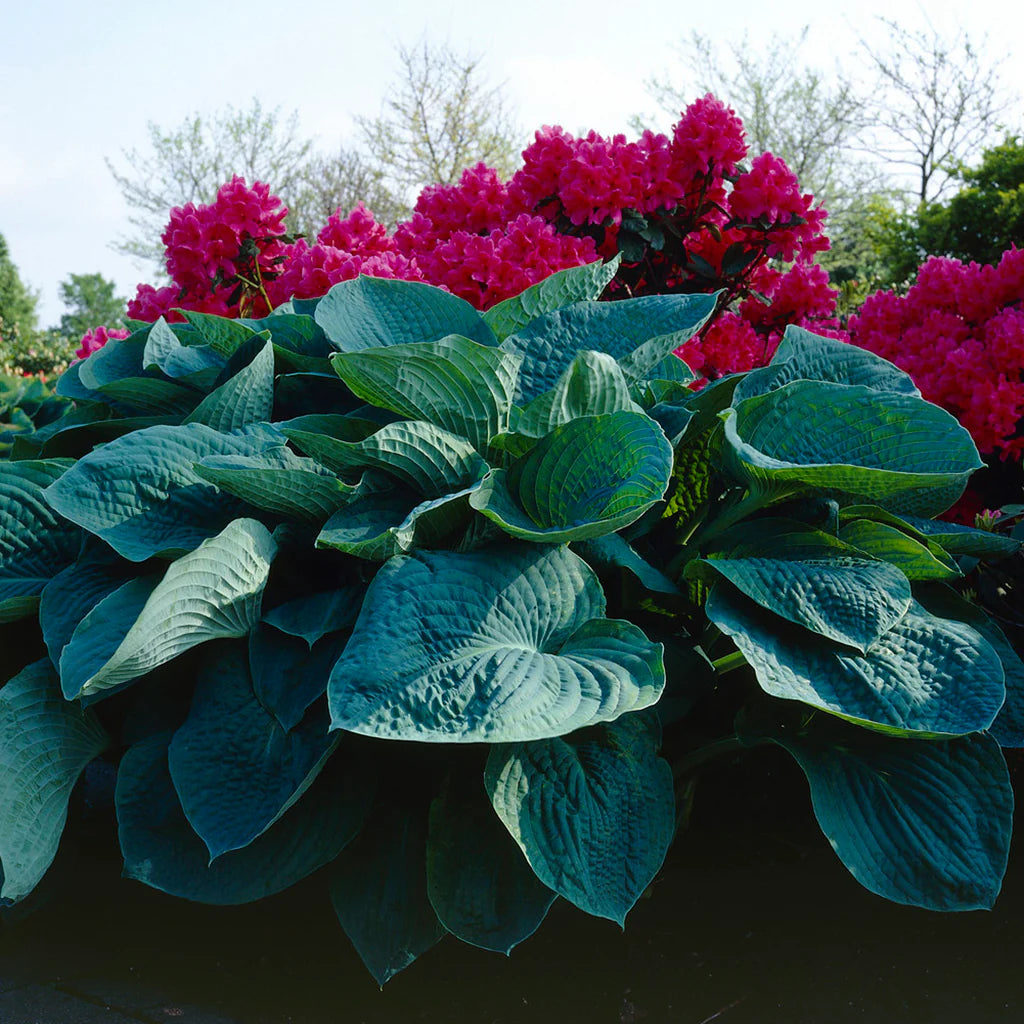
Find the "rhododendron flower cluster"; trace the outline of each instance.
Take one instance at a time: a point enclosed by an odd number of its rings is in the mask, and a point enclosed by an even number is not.
[[[170,287],[141,285],[128,310],[133,319],[150,320],[179,308],[228,315],[262,315],[292,298],[316,298],[336,283],[363,274],[426,282],[443,287],[484,310],[559,270],[620,254],[622,259],[606,299],[669,292],[723,292],[718,316],[682,354],[707,377],[747,368],[768,359],[786,323],[831,324],[835,294],[810,260],[829,245],[821,230],[825,216],[782,161],[771,154],[756,155],[747,170],[743,124],[731,109],[709,94],[689,105],[668,135],[646,131],[636,140],[590,132],[577,137],[556,126],[541,128],[523,154],[523,165],[507,182],[483,163],[465,170],[455,185],[433,185],[423,190],[409,219],[390,232],[361,204],[346,215],[338,210],[312,240],[286,236],[284,203],[264,184],[233,178],[209,205],[191,204],[173,210],[164,238]],[[778,261],[796,262],[787,272]]]
[[[1024,252],[1011,247],[997,265],[964,264],[954,259],[932,257],[920,267],[917,280],[904,297],[883,291],[870,296],[849,325],[853,342],[891,360],[912,375],[925,398],[951,411],[970,432],[981,452],[1019,459],[1024,443],[1019,427],[1024,408]]]

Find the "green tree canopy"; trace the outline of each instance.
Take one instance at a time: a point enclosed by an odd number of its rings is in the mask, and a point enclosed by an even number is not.
[[[59,284],[59,295],[67,311],[61,316],[59,331],[62,336],[71,339],[78,339],[88,331],[98,326],[113,327],[123,327],[126,302],[124,298],[115,294],[116,283],[105,278],[99,273],[85,274],[71,274]]]
[[[0,321],[3,325],[2,334],[7,335],[17,333],[28,335],[35,331],[37,324],[37,307],[39,295],[22,281],[17,267],[11,259],[6,241],[0,233]]]

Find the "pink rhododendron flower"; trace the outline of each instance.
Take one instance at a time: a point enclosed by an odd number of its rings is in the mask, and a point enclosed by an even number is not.
[[[394,251],[394,246],[385,226],[377,222],[372,212],[359,202],[346,217],[342,218],[339,210],[330,216],[326,224],[315,237],[317,243],[344,251],[356,256],[369,256],[378,255]]]
[[[98,326],[87,332],[82,337],[80,346],[75,353],[75,359],[83,359],[102,348],[110,339],[123,339],[129,337],[129,331],[124,329],[109,329],[102,326]]]

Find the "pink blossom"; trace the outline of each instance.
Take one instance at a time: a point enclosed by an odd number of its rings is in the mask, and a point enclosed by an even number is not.
[[[85,333],[82,338],[80,346],[75,353],[75,359],[85,359],[92,353],[101,349],[110,339],[123,339],[129,337],[129,331],[124,329],[109,329],[103,326],[98,326]]]

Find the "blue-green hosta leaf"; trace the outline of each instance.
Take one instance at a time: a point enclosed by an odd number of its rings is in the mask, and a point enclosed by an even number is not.
[[[367,968],[381,986],[439,941],[446,934],[429,901],[426,885],[426,814],[409,802],[392,799],[378,801],[360,834],[330,866],[331,899],[339,921]]]
[[[616,533],[573,544],[573,550],[589,564],[597,569],[615,567],[627,570],[648,589],[657,593],[674,594],[681,593],[674,582],[638,554],[623,537]]]
[[[632,399],[629,384],[615,359],[605,353],[585,351],[577,355],[551,390],[535,398],[523,409],[514,423],[515,431],[535,437],[543,437],[557,427],[581,417],[605,414],[621,411],[642,412],[641,408]]]
[[[479,451],[485,451],[489,439],[508,430],[520,358],[460,336],[449,336],[435,342],[401,345],[337,354],[331,361],[336,373],[359,398],[376,406],[386,408],[410,419],[427,421],[468,440]]]
[[[70,463],[64,460],[10,462],[0,460],[0,624],[33,613],[38,606],[40,594],[52,578],[76,558],[81,540],[81,532],[73,523],[54,515],[45,496],[46,489],[63,475]]]
[[[381,423],[354,415],[338,413],[312,413],[273,423],[274,427],[289,437],[289,431],[307,438],[326,436],[327,438],[350,442],[362,440],[381,428]],[[333,373],[330,378],[340,389],[345,387]],[[315,454],[307,450],[307,454]]]
[[[146,369],[157,368],[169,377],[176,379],[182,378],[199,385],[213,382],[225,364],[225,357],[207,345],[184,345],[161,316],[152,326],[147,335],[142,362]]]
[[[1006,766],[997,743],[986,735],[970,735],[942,741],[882,738],[851,729],[844,732],[842,741],[781,733],[769,737],[792,754],[808,778],[816,819],[842,862],[862,885],[889,900],[934,910],[955,911],[991,908],[1000,888],[1007,861],[1012,824],[1013,797]]]
[[[269,332],[270,337],[277,351],[311,359],[325,359],[333,350],[324,333],[312,316],[276,310],[268,316],[261,319],[242,318],[239,322],[257,333]]]
[[[898,622],[910,608],[912,599],[909,581],[899,569],[883,562],[841,556],[825,559],[794,560],[756,557],[702,559],[692,565],[707,581],[719,574],[768,611],[839,643],[855,647],[863,653]]]
[[[555,543],[582,540],[615,532],[637,519],[665,495],[672,469],[673,451],[660,427],[644,413],[618,412],[602,416],[583,417],[556,428],[508,470],[493,470],[471,500],[472,505],[514,537]]]
[[[1007,535],[973,528],[956,523],[910,516],[904,516],[905,521],[951,555],[965,555],[983,558],[1003,558],[1014,554],[1021,549],[1021,542]]]
[[[126,378],[103,385],[99,390],[121,406],[147,414],[179,417],[191,412],[203,396],[201,391],[177,382],[159,378],[142,377],[138,378]]]
[[[947,580],[963,576],[954,561],[937,545],[925,545],[895,527],[866,519],[858,519],[845,523],[840,529],[838,535],[839,540],[875,558],[884,560],[899,568],[909,580]]]
[[[112,615],[104,615],[104,606],[115,599],[121,590],[101,602],[78,626],[61,659],[62,684],[67,697],[92,696],[134,679],[183,652],[210,639],[245,636],[260,618],[260,602],[277,546],[269,531],[256,520],[238,519],[190,553],[171,564],[146,599],[134,622],[123,614],[114,626]],[[124,624],[128,626],[116,648],[110,652],[111,643]]]
[[[107,746],[107,737],[92,712],[64,701],[52,664],[45,659],[27,667],[0,689],[0,896],[4,900],[17,901],[32,891],[54,858],[65,823],[71,791],[83,768]]]
[[[752,396],[765,394],[793,381],[802,379],[833,382],[838,384],[867,386],[876,390],[920,397],[919,391],[910,376],[890,362],[862,348],[835,339],[822,337],[795,325],[789,325],[769,365],[745,374],[736,387],[734,404]]]
[[[449,779],[441,793],[431,804],[427,848],[427,891],[441,925],[464,942],[508,955],[513,947],[536,931],[556,897],[553,891],[540,882],[495,813],[478,775],[467,779]]]
[[[617,721],[566,737],[492,748],[485,773],[485,783],[495,809],[541,881],[586,912],[624,924],[625,916],[661,867],[676,827],[672,769],[656,752],[661,739],[655,717],[644,715],[627,715]]]
[[[507,545],[462,554],[422,551],[388,561],[371,582],[352,636],[331,677],[328,693],[334,727],[389,738],[446,742],[507,742],[555,736],[654,704],[665,685],[661,645],[651,643],[634,624],[604,618],[605,602],[598,580],[586,564],[565,548]]]
[[[293,636],[300,637],[311,647],[315,642],[328,633],[351,627],[357,618],[366,587],[361,583],[340,586],[336,589],[301,596],[263,613],[263,620],[278,629]]]
[[[125,339],[111,339],[102,347],[92,353],[78,365],[80,385],[96,392],[107,384],[130,378],[140,378],[144,376],[144,355],[146,344],[145,332],[140,332]]]
[[[220,455],[206,456],[192,467],[199,477],[252,506],[277,515],[317,524],[322,523],[351,500],[356,487],[343,482],[313,459],[300,457],[282,444],[253,455]]]
[[[191,550],[248,510],[244,503],[201,479],[192,466],[208,455],[254,454],[281,441],[280,436],[268,430],[246,435],[225,434],[198,423],[179,426],[154,426],[123,436],[82,458],[45,492],[47,503],[59,513],[103,540],[129,561],[141,562],[155,555],[167,556]]]
[[[261,346],[250,362],[203,399],[187,417],[186,423],[200,423],[224,433],[237,432],[246,427],[272,419],[274,396],[274,356],[273,347],[268,338]]]
[[[203,903],[226,905],[247,903],[281,891],[333,860],[358,831],[365,817],[372,790],[364,778],[360,778],[338,750],[310,788],[283,817],[245,848],[224,854],[211,864],[206,846],[190,826],[175,791],[168,766],[169,733],[160,733],[134,744],[125,754],[119,768],[115,798],[125,876],[170,894]]]
[[[483,314],[483,318],[499,341],[520,330],[539,316],[578,302],[597,300],[614,277],[622,258],[618,254],[606,263],[600,261],[559,271],[529,287],[519,294],[497,304]]]
[[[761,687],[771,695],[802,702],[875,729],[902,734],[959,735],[988,728],[1006,697],[1002,669],[996,652],[976,630],[962,623],[933,616],[915,602],[903,618],[863,653],[814,634],[770,614],[724,582],[714,585],[704,609],[709,619],[731,637],[754,670]]]
[[[488,470],[487,463],[467,440],[430,423],[419,421],[404,421],[383,426],[371,435],[357,441],[347,441],[312,432],[283,427],[282,432],[302,450],[339,476],[357,478],[367,469],[374,469],[392,476],[425,498],[435,498],[471,486],[482,478]]]
[[[329,735],[326,713],[311,713],[296,727],[287,731],[258,700],[253,688],[245,646],[236,644],[226,647],[201,667],[188,718],[175,734],[168,750],[169,771],[186,817],[209,850],[211,862],[227,852],[244,848],[266,831],[308,790],[338,741]]]
[[[384,561],[395,555],[418,548],[439,546],[454,533],[467,527],[471,520],[470,498],[477,491],[475,486],[436,498],[418,501],[407,492],[370,494],[353,502],[328,520],[315,541],[318,548],[329,548],[369,560]]]
[[[552,388],[579,352],[590,350],[606,353],[616,359],[629,379],[638,380],[697,332],[714,310],[717,299],[715,295],[655,295],[612,302],[581,302],[538,317],[518,332],[507,337],[501,344],[502,350],[522,356],[523,362],[515,395],[516,404],[523,405]]]
[[[941,584],[918,586],[916,596],[932,615],[963,621],[974,628],[989,642],[999,657],[1005,675],[1006,699],[988,731],[1004,748],[1024,748],[1024,663],[996,621],[988,616],[981,608],[967,601],[949,587]]]
[[[53,577],[42,591],[39,609],[39,622],[47,648],[54,666],[59,666],[61,653],[81,621],[99,602],[124,584],[124,578],[117,575],[115,558],[83,557]]]
[[[928,516],[942,512],[958,497],[971,473],[982,465],[970,435],[949,413],[914,396],[882,392],[867,387],[799,380],[761,396],[753,397],[724,412],[726,450],[732,472],[753,490],[769,497],[823,490],[878,502],[891,510]]]
[[[449,335],[457,334],[485,345],[495,345],[494,336],[482,317],[467,301],[438,288],[419,283],[362,276],[334,285],[319,302],[314,313],[315,321],[324,331],[334,349],[340,352],[353,352],[387,346],[435,342]]]
[[[204,313],[181,310],[187,321],[197,332],[203,342],[215,352],[228,358],[258,333],[241,321]]]
[[[324,696],[331,672],[347,641],[347,633],[335,632],[325,635],[309,646],[301,637],[291,636],[261,621],[249,635],[249,654],[254,692],[261,705],[287,730],[296,729],[312,704]]]

